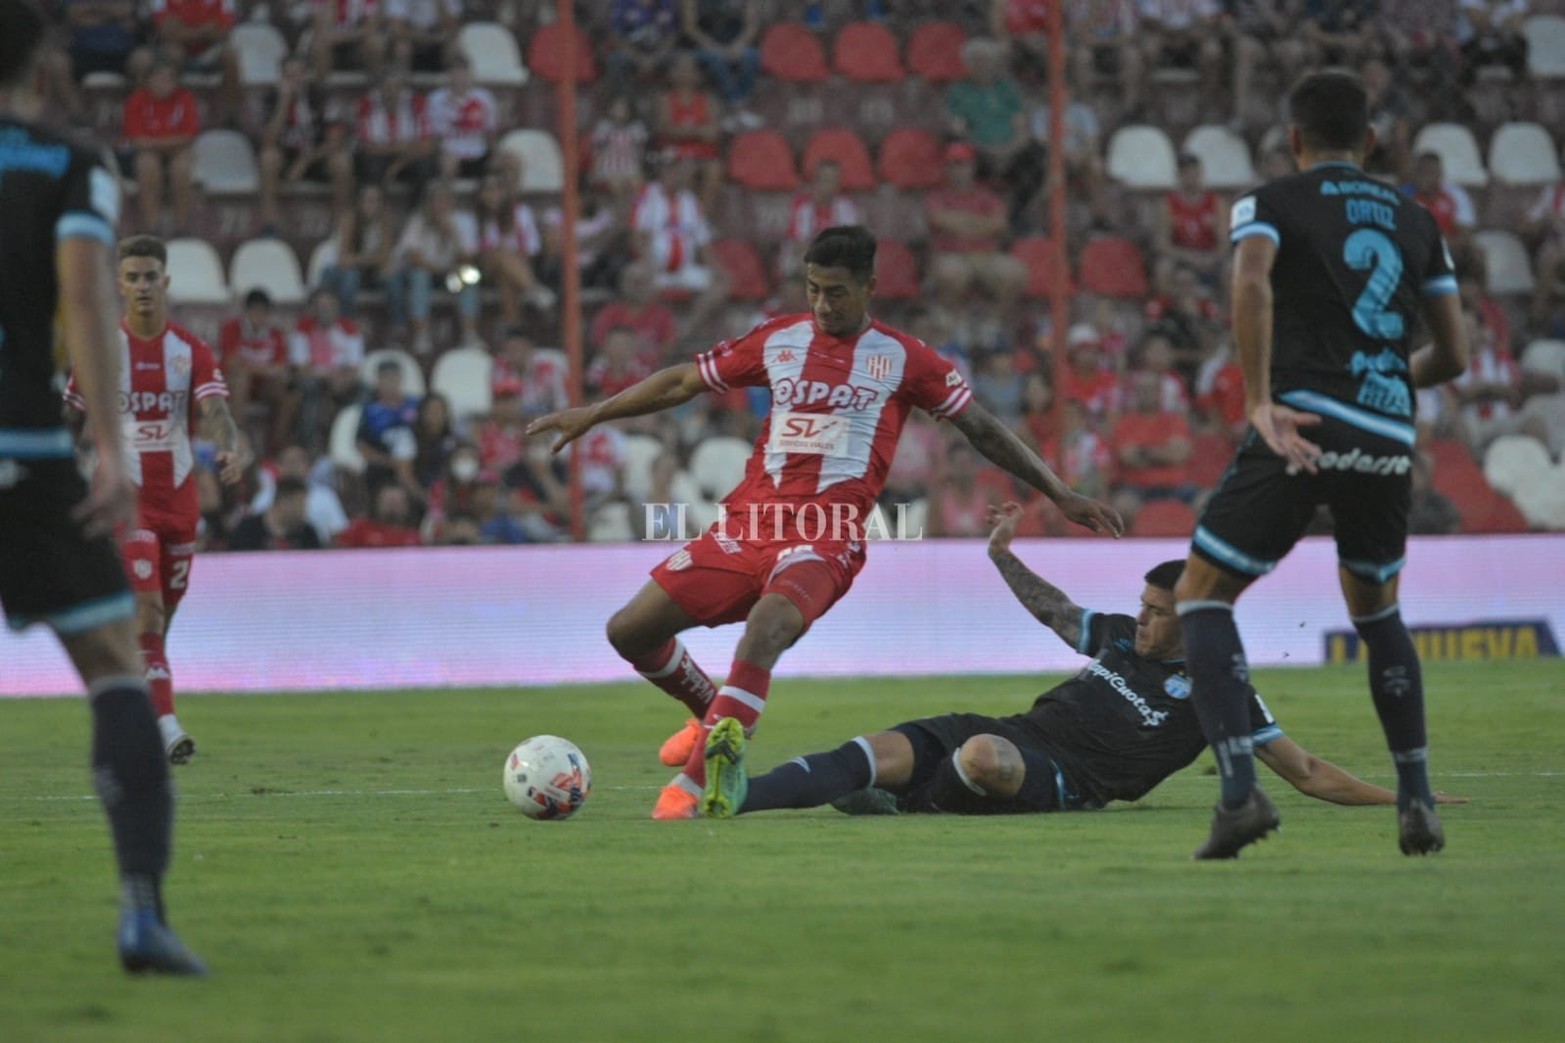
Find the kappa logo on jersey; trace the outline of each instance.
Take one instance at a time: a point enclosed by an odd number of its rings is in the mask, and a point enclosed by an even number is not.
[[[776,363],[783,364],[792,363],[797,360],[795,353],[790,349],[783,349],[776,355]]]
[[[786,378],[778,381],[773,385],[774,403],[778,409],[787,409],[798,406],[823,404],[831,408],[850,408],[860,411],[866,410],[878,401],[880,394],[878,390],[859,388],[849,384],[831,384],[823,381]]]
[[[892,367],[892,360],[886,355],[876,355],[869,358],[865,364],[865,369],[871,378],[877,380],[885,380],[890,374]]]

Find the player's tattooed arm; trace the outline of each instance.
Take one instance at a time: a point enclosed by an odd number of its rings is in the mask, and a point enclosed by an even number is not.
[[[203,436],[217,447],[216,457],[219,468],[219,477],[222,483],[228,485],[238,484],[243,474],[244,463],[239,444],[239,433],[226,399],[218,396],[210,396],[201,400],[200,406]]]
[[[1010,549],[1024,509],[1017,503],[1009,502],[999,507],[989,507],[986,520],[992,527],[988,547],[990,557],[1016,598],[1031,614],[1073,648],[1079,646],[1082,609],[1060,590],[1030,570]]]

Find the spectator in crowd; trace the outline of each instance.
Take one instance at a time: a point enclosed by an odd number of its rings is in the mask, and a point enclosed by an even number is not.
[[[568,373],[568,361],[559,349],[537,347],[525,329],[513,325],[505,329],[495,354],[492,378],[492,395],[496,401],[507,395],[514,397],[518,415],[533,417],[567,408],[568,398],[565,381]],[[515,450],[519,456],[521,449],[519,444]]]
[[[335,232],[336,252],[333,262],[322,270],[320,285],[331,291],[338,300],[344,315],[351,318],[356,314],[356,300],[361,289],[379,289],[387,283],[396,235],[389,208],[385,202],[384,188],[377,184],[367,184],[359,188],[356,203],[351,209],[343,209]]]
[[[673,59],[669,72],[669,88],[657,97],[655,123],[657,147],[666,155],[696,164],[698,189],[704,206],[712,207],[723,184],[723,172],[719,145],[720,131],[716,104],[702,86],[700,70],[693,55],[682,52]]]
[[[623,222],[624,208],[615,200],[583,180],[576,197],[576,255],[582,288],[610,291],[616,285],[620,272],[628,263],[628,231]],[[540,227],[542,247],[535,271],[541,284],[556,293],[562,291],[565,266],[564,219],[562,206],[552,204],[544,212]]]
[[[642,187],[633,204],[630,221],[635,259],[651,264],[656,288],[663,291],[678,291],[698,295],[691,310],[690,325],[699,328],[725,301],[728,287],[710,261],[710,247],[714,236],[701,202],[692,189],[695,171],[693,162],[675,158],[660,166],[659,172]]]
[[[312,27],[311,56],[317,81],[325,84],[334,68],[350,71],[364,71],[373,77],[379,75],[386,55],[387,36],[378,3],[374,0],[311,0],[314,9]]]
[[[1015,353],[1007,350],[988,351],[978,362],[972,386],[975,397],[1008,426],[1015,427],[1020,423],[1022,414],[1022,379],[1017,370]]]
[[[566,479],[565,460],[552,454],[552,436],[525,441],[525,449],[518,462],[505,472],[503,488],[510,492],[505,508],[513,514],[531,542],[548,542],[561,539],[568,524],[570,505]]]
[[[617,326],[609,330],[602,347],[585,372],[584,381],[588,389],[606,398],[616,395],[651,375],[653,371],[637,354],[638,340],[636,330],[626,326]]]
[[[761,125],[761,120],[745,108],[755,88],[760,66],[759,52],[756,45],[762,22],[759,0],[681,0],[683,36],[696,50],[699,63],[729,109],[730,122],[736,129],[747,129]]]
[[[642,179],[642,162],[651,135],[646,125],[637,117],[630,97],[625,94],[615,94],[608,100],[603,116],[594,127],[591,136],[591,183],[606,192],[617,203],[628,202],[640,186]]]
[[[1067,404],[1075,402],[1081,406],[1091,425],[1105,429],[1110,426],[1118,408],[1119,394],[1119,377],[1112,360],[1107,357],[1103,349],[1103,343],[1096,331],[1089,325],[1079,324],[1070,329],[1067,336],[1066,366],[1056,378],[1057,392]]]
[[[1461,529],[1461,516],[1454,504],[1433,487],[1433,468],[1431,458],[1425,452],[1417,452],[1414,458],[1411,474],[1411,497],[1408,526],[1410,535],[1455,535]]]
[[[1558,331],[1549,329],[1549,319],[1558,298],[1565,293],[1565,180],[1543,189],[1526,215],[1522,230],[1525,237],[1537,247],[1535,266],[1536,283],[1529,317],[1531,325],[1540,332],[1551,335]]]
[[[388,185],[397,180],[413,187],[415,199],[421,198],[427,183],[438,170],[426,96],[409,88],[406,74],[391,68],[358,103],[356,172],[360,183]]]
[[[670,351],[678,337],[678,324],[674,313],[657,298],[654,275],[647,263],[637,262],[626,266],[620,273],[618,297],[598,311],[590,326],[590,338],[595,349],[602,350],[612,329],[622,327],[631,329],[636,335],[636,355],[644,365],[656,369],[668,362]]]
[[[1246,113],[1246,106],[1253,98],[1253,79],[1256,68],[1274,68],[1281,83],[1292,84],[1303,70],[1309,51],[1301,35],[1298,0],[1225,0],[1221,26],[1233,69],[1234,122],[1242,126]]]
[[[1064,116],[1065,160],[1071,194],[1085,197],[1094,227],[1105,228],[1109,225],[1109,211],[1106,189],[1107,180],[1100,141],[1101,126],[1093,106],[1074,99],[1067,105]],[[1046,100],[1033,110],[1030,120],[1030,132],[1034,141],[1043,149],[1042,162],[1046,163],[1052,119],[1051,107]]]
[[[1160,499],[1176,499],[1189,504],[1197,492],[1190,483],[1189,472],[1192,444],[1188,421],[1184,413],[1162,409],[1162,387],[1158,374],[1142,369],[1130,374],[1130,408],[1115,422],[1110,446],[1117,466],[1112,503],[1129,522],[1144,503]]]
[[[1394,80],[1389,66],[1380,56],[1374,56],[1365,61],[1360,74],[1367,92],[1371,125],[1376,137],[1375,148],[1365,157],[1365,167],[1368,172],[1379,175],[1390,175],[1399,183],[1407,181],[1409,174],[1411,102],[1404,91]]]
[[[290,360],[294,368],[296,382],[302,393],[300,430],[309,449],[319,448],[324,442],[324,435],[337,411],[357,399],[361,389],[360,369],[365,355],[363,335],[356,323],[342,315],[337,297],[329,289],[317,288],[311,295],[305,313],[301,315],[290,338]]]
[[[458,55],[450,61],[450,85],[436,90],[429,97],[428,106],[432,131],[439,144],[439,173],[442,178],[481,178],[487,170],[498,126],[496,101],[489,90],[474,84],[471,64],[466,57]]]
[[[1528,42],[1523,30],[1526,19],[1532,13],[1529,0],[1461,0],[1456,28],[1456,37],[1462,57],[1462,83],[1469,88],[1476,79],[1478,70],[1486,66],[1497,65],[1507,68],[1515,79],[1525,79],[1528,74]]]
[[[68,32],[67,45],[71,76],[78,82],[93,73],[108,73],[122,76],[135,83],[147,70],[134,68],[130,60],[143,42],[135,0],[63,0],[62,6]]]
[[[625,434],[614,425],[598,425],[567,447],[566,456],[580,454],[580,477],[586,512],[590,514],[610,502],[623,499],[623,474],[626,461]],[[540,458],[536,449],[530,445],[528,455],[529,469],[535,476],[542,471],[551,471],[555,458]],[[603,394],[589,387],[586,401],[589,406],[603,399]],[[558,512],[562,521],[569,516],[568,510]]]
[[[356,519],[338,535],[336,543],[338,547],[355,549],[370,548],[419,547],[423,541],[415,525],[408,491],[401,485],[393,483],[381,486],[373,496],[371,516]]]
[[[414,462],[417,452],[415,429],[419,408],[418,399],[406,394],[401,364],[387,357],[375,366],[375,382],[372,397],[364,404],[355,438],[357,449],[366,462],[364,474],[365,485],[372,500],[383,485],[400,484],[411,496],[422,497],[422,488],[414,472]]]
[[[504,488],[491,477],[485,476],[476,484],[474,518],[478,533],[478,542],[491,545],[515,545],[533,542],[516,511],[522,498]]]
[[[1194,70],[1201,76],[1203,98],[1217,98],[1221,89],[1221,72],[1223,60],[1221,10],[1217,0],[1140,0],[1141,19],[1138,34],[1142,41],[1144,66],[1150,70],[1166,67]]]
[[[673,0],[613,0],[609,18],[610,41],[606,61],[606,68],[611,89],[621,97],[660,77],[679,38],[680,19]]]
[[[1203,364],[1196,383],[1196,404],[1205,427],[1212,432],[1221,435],[1236,445],[1242,440],[1249,429],[1249,418],[1246,406],[1243,372],[1230,342],[1224,342],[1218,351]]]
[[[1347,65],[1356,66],[1375,51],[1380,42],[1376,22],[1380,0],[1306,0],[1303,28],[1306,41],[1309,46],[1309,63],[1315,66]]]
[[[1167,338],[1175,354],[1175,367],[1190,381],[1204,359],[1210,355],[1221,327],[1222,313],[1195,269],[1180,262],[1174,266],[1166,291],[1148,301],[1144,313],[1149,329]]]
[[[889,522],[894,522],[898,505],[909,505],[928,496],[933,485],[943,475],[946,464],[946,443],[938,423],[922,411],[913,411],[903,429],[879,503]]]
[[[447,454],[440,470],[428,487],[425,515],[421,527],[421,533],[427,543],[444,542],[444,529],[449,519],[460,514],[473,514],[477,512],[475,490],[482,477],[492,484],[497,480],[494,474],[483,475],[478,447],[469,442],[456,440]]]
[[[392,275],[387,284],[389,310],[394,325],[405,331],[411,326],[411,350],[423,357],[434,351],[429,327],[433,292],[437,282],[455,297],[463,344],[479,343],[477,326],[480,307],[476,268],[480,247],[477,227],[472,213],[458,209],[452,189],[444,183],[432,185],[419,209],[410,216],[395,248]]]
[[[1479,454],[1495,439],[1507,435],[1528,435],[1541,441],[1553,455],[1565,447],[1565,402],[1557,376],[1519,368],[1508,345],[1480,311],[1465,307],[1463,312],[1472,349],[1467,372],[1443,387],[1452,414],[1456,417],[1464,442]]]
[[[1006,501],[1014,496],[1010,481],[1003,471],[986,461],[981,461],[965,440],[949,444],[947,451],[947,465],[941,478],[930,490],[928,515],[929,535],[937,537],[974,537],[984,535],[988,530],[985,520],[987,509]]]
[[[330,184],[333,212],[346,215],[352,205],[354,174],[351,139],[346,124],[327,118],[325,92],[309,82],[307,67],[301,59],[289,56],[280,64],[278,85],[269,92],[264,109],[271,114],[262,132],[259,156],[260,183],[259,214],[265,234],[276,234],[279,219],[278,198],[281,184],[308,180]]]
[[[931,267],[937,298],[948,311],[955,312],[973,291],[990,293],[1003,313],[1009,313],[1026,285],[1027,272],[1021,262],[1001,250],[1001,238],[1008,228],[1004,203],[995,193],[978,183],[976,175],[977,151],[970,145],[960,142],[949,145],[945,153],[946,187],[928,191],[924,201],[930,229]]]
[[[514,325],[521,320],[521,304],[523,300],[543,308],[553,305],[554,295],[539,284],[532,264],[543,246],[534,210],[519,198],[513,182],[497,171],[484,177],[477,197],[478,262],[485,280],[497,289],[503,322]]]
[[[1191,268],[1210,285],[1221,284],[1227,257],[1227,213],[1220,196],[1205,186],[1202,162],[1198,156],[1187,153],[1178,158],[1178,186],[1165,194],[1158,212],[1158,224],[1154,234],[1155,278],[1160,292],[1169,293],[1175,266],[1182,264]]]
[[[1061,428],[1058,434],[1052,433],[1038,444],[1038,453],[1074,491],[1095,498],[1105,496],[1109,477],[1113,470],[1113,456],[1108,444],[1093,430],[1084,406],[1078,401],[1066,401],[1061,407]]]
[[[195,94],[178,84],[176,66],[166,58],[153,61],[145,86],[132,91],[123,106],[123,135],[133,154],[142,230],[167,237],[171,229],[163,223],[163,196],[167,186],[173,210],[172,229],[187,230],[193,198],[193,145],[202,128]]]
[[[841,168],[836,161],[825,159],[817,163],[808,188],[796,194],[790,204],[789,218],[780,251],[779,270],[784,277],[802,273],[802,255],[818,233],[829,227],[861,224],[860,211],[852,200],[841,192]]]
[[[279,483],[289,478],[304,483],[307,488],[304,516],[318,540],[318,546],[327,546],[337,534],[348,526],[349,519],[341,500],[330,479],[334,470],[330,460],[324,457],[313,466],[308,451],[301,445],[291,445],[281,451],[272,464],[258,468],[258,491],[248,507],[252,515],[264,514],[274,503]]]
[[[320,549],[321,543],[316,532],[306,519],[308,487],[302,479],[292,476],[284,476],[277,479],[274,495],[268,508],[244,518],[229,536],[226,547],[231,551],[306,550]]]
[[[473,546],[485,541],[478,517],[468,512],[459,512],[445,520],[435,538],[425,537],[426,544],[445,546]]]
[[[990,38],[971,38],[963,45],[962,55],[968,76],[946,88],[946,104],[951,134],[975,149],[987,173],[1002,178],[1009,192],[1009,224],[1018,227],[1028,205],[1043,185],[1045,170],[1043,147],[1029,136],[1023,99],[1016,82],[1004,73],[1005,46]]]
[[[441,73],[458,60],[457,40],[462,18],[462,0],[385,0],[385,22],[390,37],[392,61],[398,67],[420,73]]]
[[[988,25],[989,35],[1007,47],[1009,54],[1009,67],[1029,86],[1042,85],[1046,80],[1052,3],[1048,0],[990,0]]]
[[[149,10],[153,27],[155,50],[184,72],[215,73],[220,76],[221,101],[215,122],[225,124],[232,122],[240,108],[238,54],[228,41],[236,20],[235,0],[149,0]]]
[[[1441,232],[1456,253],[1465,246],[1470,235],[1477,227],[1477,215],[1471,198],[1464,188],[1446,179],[1442,159],[1438,152],[1426,151],[1416,156],[1413,181],[1404,187],[1403,192],[1431,211]]]
[[[222,325],[219,340],[221,365],[228,382],[231,412],[242,427],[249,427],[252,404],[262,404],[269,415],[263,420],[270,436],[251,440],[273,447],[285,445],[296,424],[301,397],[292,380],[287,332],[274,319],[272,299],[264,289],[252,289],[245,296],[243,310]]]
[[[1154,329],[1148,332],[1138,346],[1132,361],[1132,374],[1141,371],[1153,373],[1158,381],[1160,409],[1167,412],[1189,413],[1190,409],[1188,383],[1175,371],[1176,355],[1173,345],[1166,335]]]
[[[1021,417],[1016,429],[1019,436],[1036,452],[1047,442],[1056,437],[1055,399],[1054,388],[1045,370],[1033,369],[1023,376],[1021,386]]]
[[[1139,21],[1138,0],[1078,0],[1066,9],[1068,41],[1074,96],[1085,99],[1092,97],[1094,84],[1100,76],[1115,81],[1119,88],[1123,110],[1136,114],[1143,106],[1141,53],[1137,40]]]
[[[453,428],[450,403],[445,396],[437,392],[429,392],[419,401],[413,428],[415,449],[412,471],[421,491],[420,498],[427,499],[428,491],[445,472],[449,458],[462,442]]]

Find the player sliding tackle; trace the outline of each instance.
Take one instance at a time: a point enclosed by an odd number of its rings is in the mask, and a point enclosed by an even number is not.
[[[1039,621],[1077,651],[1094,657],[1076,676],[1039,696],[1029,711],[1001,718],[961,712],[903,723],[887,731],[856,738],[835,750],[797,758],[752,781],[746,771],[746,737],[733,721],[720,721],[707,742],[707,784],[700,810],[712,819],[781,808],[808,808],[831,802],[848,813],[1024,814],[1097,809],[1114,800],[1134,801],[1195,759],[1206,745],[1190,699],[1173,591],[1184,563],[1164,562],[1147,573],[1137,616],[1102,614],[1075,605],[1067,595],[1028,569],[1010,549],[1022,508],[1010,503],[990,510],[989,556],[1017,599]],[[1312,755],[1287,738],[1253,689],[1246,689],[1247,728],[1262,761],[1306,795],[1337,804],[1391,804],[1396,796]]]
[[[915,406],[955,425],[984,456],[1049,497],[1069,520],[1118,537],[1123,524],[1113,509],[1074,493],[1002,423],[977,404],[961,374],[921,341],[870,318],[876,241],[865,228],[830,227],[815,238],[804,257],[810,313],[776,318],[688,363],[666,369],[607,401],[541,417],[527,430],[560,432],[556,452],[598,423],[668,410],[706,391],[722,393],[736,387],[767,386],[774,405],[740,485],[723,500],[729,517],[652,569],[651,580],[607,624],[609,642],[638,671],[697,715],[659,751],[664,763],[685,768],[660,794],[654,819],[694,818],[705,781],[704,734],[726,717],[748,734],[764,709],[774,665],[785,651],[848,590],[865,561],[864,527],[882,489],[907,415]],[[713,626],[745,621],[725,685],[718,690],[676,636],[694,625]]]

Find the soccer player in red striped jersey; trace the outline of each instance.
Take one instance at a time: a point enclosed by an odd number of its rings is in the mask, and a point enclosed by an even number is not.
[[[119,331],[122,365],[119,399],[127,470],[140,488],[138,520],[123,542],[123,556],[135,597],[143,664],[166,753],[174,764],[187,763],[196,747],[175,716],[172,676],[164,647],[175,610],[187,589],[200,518],[195,471],[195,440],[198,430],[216,446],[220,481],[229,485],[239,482],[243,469],[236,427],[228,407],[228,390],[210,349],[203,341],[167,320],[166,246],[153,236],[135,236],[119,243],[119,285],[125,308]],[[80,422],[88,408],[71,377],[65,392],[66,405]]]
[[[773,407],[740,485],[723,500],[730,516],[655,568],[650,582],[608,622],[608,640],[636,670],[700,717],[665,744],[661,759],[685,768],[660,794],[654,819],[695,818],[705,778],[705,736],[721,718],[735,717],[751,732],[765,705],[773,667],[783,653],[848,590],[865,560],[864,527],[883,487],[904,422],[915,406],[958,427],[980,453],[1052,499],[1070,520],[1118,536],[1123,526],[1114,510],[1073,492],[1004,424],[975,402],[963,375],[921,341],[870,318],[876,241],[859,225],[825,229],[804,255],[810,313],[778,317],[690,362],[665,369],[606,401],[551,414],[534,421],[528,432],[559,431],[556,452],[602,422],[674,408],[702,393],[752,386],[770,387]],[[715,626],[742,621],[746,624],[723,688],[718,689],[686,651],[676,635],[695,625]]]

